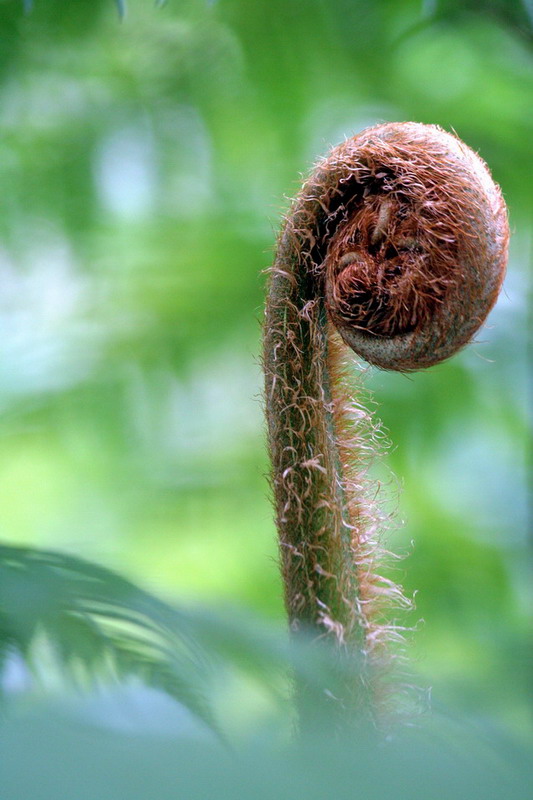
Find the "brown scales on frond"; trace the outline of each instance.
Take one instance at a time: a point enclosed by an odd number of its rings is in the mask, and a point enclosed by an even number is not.
[[[316,167],[296,199],[280,237],[275,265],[272,270],[266,313],[264,355],[267,417],[286,604],[293,631],[309,625],[320,635],[333,636],[342,648],[363,653],[371,664],[386,661],[384,640],[399,636],[400,629],[383,623],[383,600],[405,602],[399,589],[378,574],[376,548],[379,515],[371,501],[366,474],[369,455],[373,452],[370,417],[356,405],[355,422],[350,421],[349,386],[339,372],[338,346],[328,329],[332,322],[345,343],[368,361],[384,368],[406,371],[428,367],[452,355],[472,338],[495,301],[505,270],[508,230],[504,202],[484,163],[458,139],[438,128],[414,123],[395,123],[374,127],[334,148]],[[358,690],[352,686],[343,700],[352,706]]]

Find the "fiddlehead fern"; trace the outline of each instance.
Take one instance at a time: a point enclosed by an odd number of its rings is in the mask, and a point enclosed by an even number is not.
[[[264,340],[267,418],[286,605],[292,630],[310,626],[319,636],[330,635],[344,650],[363,653],[369,661],[381,659],[386,629],[376,622],[375,606],[386,596],[401,598],[400,590],[377,575],[372,544],[376,519],[366,503],[363,490],[365,462],[364,409],[352,402],[353,426],[346,423],[350,411],[346,385],[339,377],[340,338],[368,362],[383,368],[405,371],[425,368],[443,360],[471,340],[496,300],[505,269],[508,234],[507,216],[502,196],[481,159],[457,138],[435,126],[412,123],[390,123],[371,128],[336,147],[315,168],[295,200],[282,229],[269,285]]]

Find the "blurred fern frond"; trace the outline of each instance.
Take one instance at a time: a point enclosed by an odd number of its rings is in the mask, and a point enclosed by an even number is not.
[[[191,624],[186,614],[172,608],[111,571],[66,554],[0,545],[0,671],[11,654],[18,654],[31,668],[35,666],[36,643],[45,639],[64,672],[72,677],[90,680],[110,673],[119,678],[138,677],[148,685],[166,692],[212,728],[218,729],[207,694],[212,666],[207,650],[191,635]]]

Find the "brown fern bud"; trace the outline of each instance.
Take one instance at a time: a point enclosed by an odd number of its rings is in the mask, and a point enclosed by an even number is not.
[[[310,178],[302,195],[319,197],[324,244],[317,240],[326,279],[325,290],[329,314],[346,343],[366,360],[380,367],[408,371],[427,367],[444,360],[470,341],[495,303],[505,272],[509,233],[505,203],[484,162],[458,138],[436,126],[413,123],[388,123],[366,130],[333,149]]]
[[[372,455],[372,422],[360,403],[360,389],[349,386],[342,374],[340,338],[331,331],[335,326],[345,343],[371,363],[383,368],[407,371],[428,367],[450,356],[472,338],[494,304],[504,276],[509,235],[505,204],[483,161],[459,139],[436,126],[413,123],[391,123],[370,128],[333,149],[317,166],[300,191],[285,221],[271,275],[266,310],[264,344],[265,393],[275,504],[286,605],[292,629],[310,628],[337,641],[340,650],[360,654],[372,673],[377,674],[387,660],[385,643],[401,638],[401,625],[388,623],[383,601],[406,605],[400,588],[380,574],[379,513],[373,501],[375,490],[367,482],[368,462]],[[349,681],[340,701],[348,709],[356,706],[369,676],[361,674]]]

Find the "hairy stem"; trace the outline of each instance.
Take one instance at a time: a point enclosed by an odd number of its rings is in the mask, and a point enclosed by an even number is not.
[[[343,346],[336,340],[328,319],[323,295],[312,297],[308,279],[298,267],[298,245],[290,230],[285,230],[271,278],[265,328],[264,359],[266,382],[266,403],[277,523],[286,607],[293,635],[305,632],[320,638],[327,637],[338,644],[343,657],[358,658],[359,667],[349,685],[344,685],[339,705],[349,714],[367,701],[362,668],[369,654],[372,627],[365,608],[369,599],[368,576],[373,572],[372,558],[363,542],[369,509],[352,491],[354,482],[360,484],[358,477],[350,468],[354,451],[367,448],[365,418],[358,438],[348,444],[348,426],[344,425],[342,400],[349,399],[334,393],[342,382],[340,357]],[[303,710],[310,706],[306,687],[296,686],[297,697]]]
[[[272,277],[266,324],[265,345],[266,395],[277,516],[287,608],[293,630],[301,625],[318,626],[321,633],[330,629],[341,640],[353,626],[353,599],[357,594],[356,578],[354,574],[351,529],[343,513],[345,509],[340,458],[335,432],[330,376],[327,369],[328,339],[326,309],[323,298],[309,298],[296,268],[294,250],[288,233],[282,243]]]

